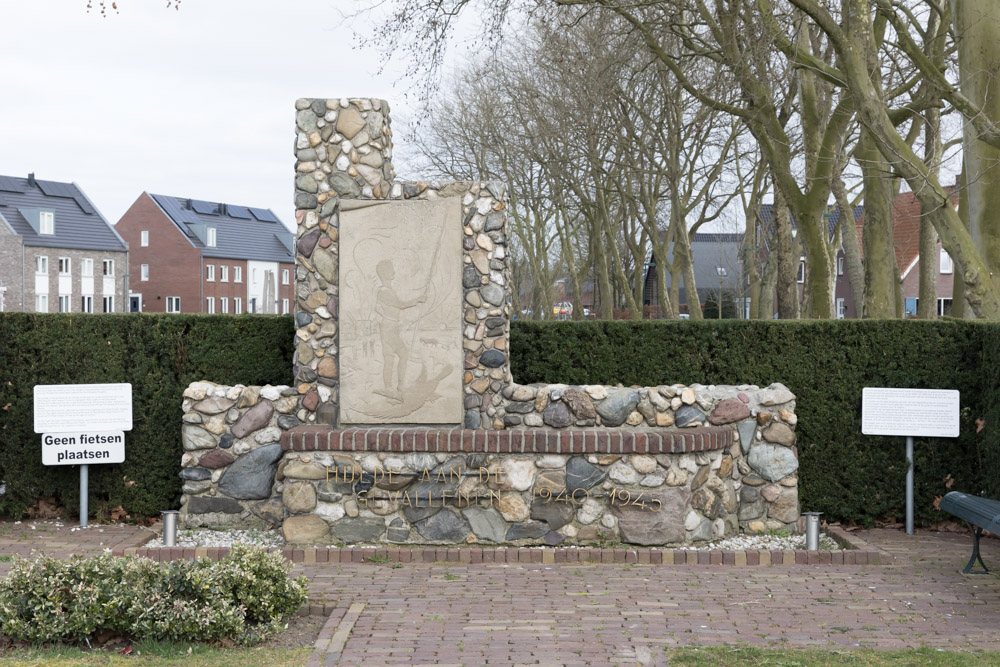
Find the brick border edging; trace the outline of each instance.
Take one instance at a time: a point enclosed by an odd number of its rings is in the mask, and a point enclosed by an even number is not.
[[[428,563],[447,562],[467,564],[500,563],[530,563],[547,564],[570,563],[629,563],[655,565],[787,566],[792,565],[875,565],[891,563],[891,558],[864,542],[860,542],[862,549],[825,550],[816,551],[796,550],[701,551],[680,549],[568,548],[519,547],[515,548],[385,547],[305,548],[270,549],[296,564],[382,563]],[[218,562],[230,549],[221,547],[209,548],[129,548],[113,549],[112,555],[144,557],[160,562],[204,557]]]
[[[523,429],[495,431],[454,428],[389,428],[383,427],[336,429],[331,426],[297,426],[281,434],[281,450],[298,452],[313,451],[427,452],[456,453],[475,452],[505,454],[676,454],[718,450],[731,447],[734,441],[733,426],[702,427],[682,430],[599,428],[577,429]]]

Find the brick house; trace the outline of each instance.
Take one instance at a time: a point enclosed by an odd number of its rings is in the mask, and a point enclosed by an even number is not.
[[[0,176],[0,311],[96,313],[124,311],[128,277],[128,246],[76,184],[38,180],[30,173],[27,178]]]
[[[270,210],[151,194],[143,192],[114,227],[130,244],[131,290],[129,294],[129,310],[133,312],[208,313],[254,313],[287,314],[294,310],[294,236]]]

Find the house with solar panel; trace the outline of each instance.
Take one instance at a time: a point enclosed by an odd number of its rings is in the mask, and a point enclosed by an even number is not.
[[[294,234],[268,209],[152,194],[144,192],[115,225],[116,231],[130,244],[130,276],[129,308],[130,312],[234,314],[250,313],[287,314],[294,309]]]
[[[0,311],[96,313],[124,312],[128,277],[128,246],[76,184],[41,180],[30,174],[25,178],[0,175]]]

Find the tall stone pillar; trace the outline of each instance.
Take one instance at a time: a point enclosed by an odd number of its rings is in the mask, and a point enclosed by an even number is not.
[[[414,367],[408,375],[432,382],[450,367],[462,376],[453,396],[449,393],[440,400],[455,401],[454,425],[467,428],[504,429],[502,389],[511,382],[509,357],[510,281],[506,186],[500,183],[396,182],[393,169],[389,106],[385,101],[369,99],[301,99],[296,102],[296,158],[295,197],[297,225],[294,379],[301,401],[296,415],[301,422],[339,426],[344,423],[341,388],[345,367],[340,356],[343,325],[356,326],[354,313],[342,314],[350,320],[341,322],[343,260],[357,263],[357,257],[341,258],[341,215],[362,217],[358,211],[387,206],[376,213],[375,219],[418,219],[428,211],[454,201],[454,225],[461,225],[461,264],[440,270],[462,272],[454,309],[455,354],[447,353],[447,363],[430,353],[419,378]],[[448,254],[431,251],[414,275],[400,275],[395,281],[402,293],[408,280],[423,279]],[[409,329],[402,338],[417,354],[439,344]],[[362,348],[362,354],[375,354],[386,345],[386,335],[371,331],[372,344]],[[441,233],[432,237],[432,244],[459,242],[438,222]],[[365,277],[367,290],[379,280],[371,270]],[[397,415],[386,423],[405,424],[407,417]],[[389,401],[406,404],[405,397],[389,395]],[[451,325],[441,322],[442,336],[447,338]],[[404,204],[408,200],[429,202],[426,206]],[[351,340],[357,340],[357,329],[351,329]],[[372,410],[376,417],[387,410]]]

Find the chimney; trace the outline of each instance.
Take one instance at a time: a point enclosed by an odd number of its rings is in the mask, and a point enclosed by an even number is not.
[[[227,205],[224,203],[219,203],[218,207],[219,215],[223,216],[227,216],[228,215],[227,210]]]
[[[28,184],[31,188],[36,186],[35,175],[33,172],[28,174]]]

